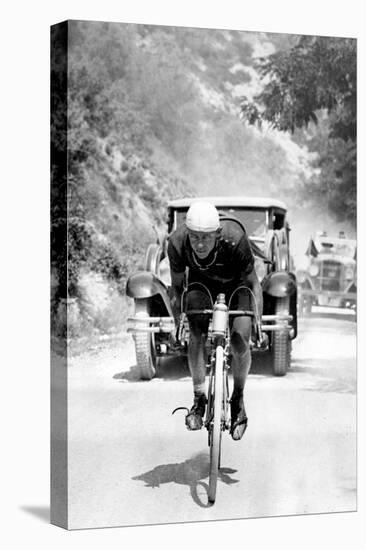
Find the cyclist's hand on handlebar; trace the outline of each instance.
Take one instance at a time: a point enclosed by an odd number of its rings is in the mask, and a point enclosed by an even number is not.
[[[175,327],[169,334],[169,340],[171,344],[175,344],[177,340],[177,332]]]
[[[265,350],[268,346],[268,335],[265,333],[260,333],[258,340],[258,345],[260,349]]]
[[[177,349],[182,347],[182,344],[180,340],[180,326],[179,324],[175,326],[175,328],[170,332],[169,336],[169,340],[171,349]]]

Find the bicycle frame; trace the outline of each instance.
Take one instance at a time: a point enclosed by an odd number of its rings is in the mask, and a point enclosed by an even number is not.
[[[212,315],[212,320],[209,337],[213,344],[213,349],[210,356],[209,366],[208,400],[204,425],[208,432],[208,443],[210,450],[210,467],[209,478],[208,499],[211,504],[215,503],[218,473],[221,465],[221,446],[222,432],[230,428],[229,399],[229,382],[228,373],[230,366],[229,358],[230,352],[230,327],[229,320],[231,316],[247,316],[257,318],[252,311],[236,310],[230,311],[226,305],[224,294],[219,294],[212,309],[191,310],[187,311],[187,315],[198,315],[207,314]]]

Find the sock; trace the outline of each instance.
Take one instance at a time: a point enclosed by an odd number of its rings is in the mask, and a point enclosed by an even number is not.
[[[243,395],[244,391],[244,388],[241,386],[235,386],[235,383],[234,386],[232,396],[239,396]]]
[[[202,394],[206,394],[206,387],[204,382],[199,384],[194,384],[194,395],[197,396]]]

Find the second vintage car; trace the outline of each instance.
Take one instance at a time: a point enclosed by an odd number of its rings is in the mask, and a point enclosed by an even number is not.
[[[287,219],[287,209],[283,202],[275,199],[247,197],[200,197],[200,200],[208,200],[216,206],[222,219],[233,219],[244,227],[249,238],[255,258],[255,268],[263,290],[264,304],[261,328],[267,339],[266,352],[271,362],[274,376],[284,376],[290,367],[291,357],[291,343],[297,334],[297,287],[289,245],[290,228]],[[170,287],[170,273],[167,246],[169,235],[184,222],[187,211],[192,202],[199,198],[184,198],[169,202],[167,208],[167,230],[164,236],[148,247],[145,257],[144,270],[131,275],[127,281],[126,294],[135,301],[135,316],[129,319],[129,330],[134,336],[137,362],[142,379],[151,379],[154,375],[158,357],[174,351],[170,347],[169,333],[174,327],[169,295]],[[188,340],[188,335],[186,330],[186,345]]]
[[[346,238],[342,231],[337,237],[328,236],[325,232],[318,232],[315,237],[310,239],[305,255],[304,265],[297,272],[297,276],[299,291],[299,308],[302,313],[310,314],[313,306],[317,306],[356,309],[357,297],[356,262],[356,240]]]

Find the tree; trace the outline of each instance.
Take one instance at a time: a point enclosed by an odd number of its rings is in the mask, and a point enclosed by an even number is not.
[[[277,130],[294,132],[297,128],[307,128],[310,123],[318,124],[320,113],[325,113],[329,130],[321,152],[318,148],[320,173],[316,182],[311,182],[310,191],[317,189],[317,198],[323,197],[337,217],[355,222],[356,192],[356,40],[350,39],[302,36],[298,39],[298,43],[288,50],[277,52],[265,58],[260,58],[257,67],[264,86],[261,92],[250,102],[244,97],[241,105],[242,115],[249,123],[261,126],[264,121]]]

